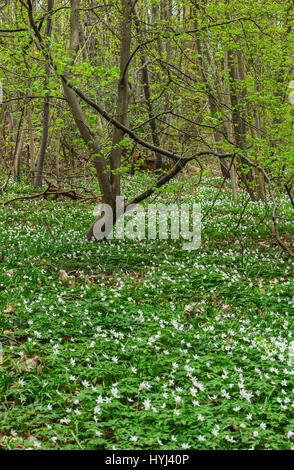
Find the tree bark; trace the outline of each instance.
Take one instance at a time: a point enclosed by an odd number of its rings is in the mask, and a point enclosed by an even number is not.
[[[16,149],[14,159],[14,175],[16,179],[20,178],[21,159],[23,148],[25,135],[26,121],[25,110],[24,110],[22,123],[20,123],[20,125],[19,136],[18,134]]]
[[[111,187],[110,182],[106,173],[107,166],[104,157],[101,153],[99,143],[92,130],[86,122],[86,118],[78,100],[76,93],[68,86],[67,81],[63,78],[62,83],[65,97],[67,101],[76,124],[82,138],[89,148],[92,155],[102,196],[103,202],[113,205],[114,200]],[[71,0],[70,35],[69,60],[69,66],[74,63],[76,53],[79,48],[79,16],[80,0]]]
[[[242,80],[244,80],[243,72],[240,66],[240,57],[238,65],[236,63],[236,56],[232,50],[228,50],[228,68],[230,83],[230,92],[231,106],[233,130],[236,146],[242,151],[246,150],[246,127],[245,116],[241,110],[241,103],[239,102],[239,98],[236,86],[240,74]],[[252,182],[252,174],[251,169],[249,172],[239,167],[240,176],[252,200],[255,201],[255,197],[254,192],[251,186]],[[239,159],[241,166],[248,166],[241,155]],[[244,106],[243,102],[242,106]]]
[[[34,188],[40,188],[42,185],[42,177],[44,164],[46,156],[50,114],[50,92],[47,92],[45,96],[43,115],[43,128],[42,133],[40,150],[37,161],[36,169],[36,173],[34,183]],[[48,0],[47,7],[47,22],[45,34],[46,38],[49,42],[52,30],[52,11],[54,7],[54,0]],[[50,75],[50,64],[49,60],[46,60],[45,65],[45,74],[44,87],[47,88],[48,84],[48,78]],[[46,46],[49,47],[49,44]]]
[[[128,61],[130,56],[131,38],[131,18],[132,4],[131,0],[121,0],[122,7],[121,30],[120,66],[120,76],[118,86],[117,113],[116,113],[118,121],[125,125],[127,124],[128,120],[128,70]],[[119,170],[121,163],[122,150],[119,145],[124,136],[124,131],[114,127],[112,143],[112,149],[110,153],[110,159],[111,171],[110,180],[113,194],[118,196],[120,193],[120,175]]]
[[[146,104],[148,113],[149,121],[153,143],[159,147],[160,143],[156,122],[154,115],[151,97],[151,93],[150,89],[148,68],[145,55],[141,49],[141,59],[142,77],[142,81],[145,99]],[[137,35],[142,41],[143,37],[139,19],[137,15],[135,15],[134,19],[136,27]],[[160,154],[156,152],[155,156],[156,158],[155,166],[155,170],[159,170],[162,166],[162,158]]]

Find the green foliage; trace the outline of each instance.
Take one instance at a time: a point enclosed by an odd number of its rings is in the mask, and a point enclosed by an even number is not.
[[[85,242],[82,237],[93,207],[60,200],[54,201],[17,202],[5,209],[0,209],[1,242],[0,284],[1,294],[0,337],[3,347],[3,360],[0,366],[0,444],[1,448],[82,449],[290,449],[293,445],[293,364],[288,364],[288,348],[293,338],[293,267],[282,253],[278,259],[279,249],[268,236],[271,210],[258,203],[249,202],[244,216],[242,206],[242,193],[238,205],[232,208],[230,194],[225,191],[212,209],[212,202],[218,189],[211,189],[217,180],[207,180],[194,196],[196,203],[201,201],[203,214],[210,208],[210,212],[203,222],[203,244],[199,250],[187,254],[177,241],[143,241],[139,244],[128,241],[110,241],[98,244]],[[126,179],[124,191],[129,195],[148,183],[139,177]],[[14,184],[6,198],[31,192],[30,188]],[[44,223],[45,216],[55,237],[55,242]],[[280,202],[288,213],[287,202],[282,195]],[[189,187],[181,197],[191,199]],[[291,223],[285,226],[284,236],[291,230]]]

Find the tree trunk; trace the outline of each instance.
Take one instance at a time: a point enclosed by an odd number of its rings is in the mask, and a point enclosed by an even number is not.
[[[160,142],[157,129],[156,120],[154,116],[153,108],[151,98],[151,94],[149,82],[149,77],[148,68],[144,52],[141,52],[142,81],[146,104],[148,112],[149,121],[153,143],[157,146],[160,146]],[[139,19],[135,14],[135,23],[136,27],[137,35],[142,41],[143,37]],[[157,153],[155,156],[156,158],[155,166],[155,170],[159,170],[162,166],[162,159],[161,155]]]
[[[116,111],[118,121],[127,126],[128,115],[127,117],[128,109],[128,61],[130,56],[131,38],[131,18],[132,4],[131,0],[121,0],[122,6],[121,31],[120,65],[120,76],[118,86],[117,113]],[[114,127],[112,143],[112,149],[110,153],[110,158],[111,172],[110,179],[113,195],[120,195],[120,175],[119,170],[121,163],[122,150],[119,145],[124,136],[124,131]]]
[[[15,178],[19,179],[20,178],[21,158],[23,149],[25,134],[26,120],[25,116],[25,112],[24,110],[22,125],[20,122],[20,129],[18,137],[17,142],[14,159],[14,174]]]
[[[32,110],[31,102],[28,106],[27,115],[28,124],[29,138],[29,145],[30,165],[30,171],[32,175],[34,175],[35,169],[35,150],[33,132]]]
[[[50,108],[50,92],[47,92],[45,96],[44,106],[43,113],[43,127],[41,141],[40,150],[37,161],[36,168],[36,173],[34,183],[34,187],[38,188],[42,186],[42,177],[44,164],[46,155],[48,135],[49,126]],[[49,41],[51,35],[52,27],[52,11],[54,7],[54,0],[48,0],[47,7],[47,22],[45,34],[47,40]],[[44,86],[46,90],[48,83],[48,78],[50,75],[50,64],[48,60],[46,60],[45,65],[45,75]]]
[[[241,105],[244,106],[244,103],[240,103],[236,85],[240,75],[242,80],[244,80],[243,72],[240,67],[240,63],[236,65],[236,57],[233,51],[229,50],[228,53],[228,68],[230,83],[230,92],[231,106],[233,130],[236,146],[243,152],[246,148],[246,126],[244,112],[244,108],[241,112]],[[252,200],[255,201],[255,196],[251,186],[252,182],[252,171],[247,172],[243,167],[239,167],[240,176]],[[242,159],[242,155],[239,159],[241,166],[247,166],[246,162]]]

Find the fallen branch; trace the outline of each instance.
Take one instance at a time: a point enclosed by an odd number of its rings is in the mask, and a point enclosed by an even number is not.
[[[0,337],[3,338],[8,339],[10,341],[17,342],[15,343],[21,344],[21,342],[17,340],[6,335],[2,335],[1,333]]]
[[[28,196],[23,196],[17,197],[5,202],[3,205],[4,207],[10,204],[15,201],[20,200],[27,200],[40,198],[44,196],[48,193],[49,187],[49,185],[46,190],[44,192]]]
[[[54,185],[45,178],[46,182],[47,182],[48,186],[44,192],[39,193],[27,196],[23,196],[17,197],[5,202],[2,206],[6,206],[17,200],[28,200],[42,198],[47,198],[48,196],[52,196],[56,199],[61,196],[64,196],[76,201],[85,202],[95,202],[99,200],[100,196],[95,195],[91,190],[84,190],[88,193],[90,192],[91,196],[87,196],[83,194],[78,192],[74,189],[65,189]]]

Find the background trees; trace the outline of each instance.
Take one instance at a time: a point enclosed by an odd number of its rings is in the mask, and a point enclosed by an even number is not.
[[[293,76],[293,2],[250,1],[244,4],[234,0],[193,1],[157,0],[146,2],[126,0],[111,3],[91,0],[18,1],[3,4],[0,12],[1,28],[1,49],[0,70],[3,87],[3,103],[1,109],[1,164],[8,174],[13,170],[16,177],[32,177],[40,187],[42,174],[64,179],[70,176],[83,176],[86,180],[96,172],[104,202],[114,205],[115,197],[120,194],[120,177],[142,159],[146,167],[154,170],[154,187],[138,196],[136,200],[142,200],[180,171],[190,160],[204,168],[213,158],[225,177],[231,179],[233,200],[237,200],[238,186],[245,188],[252,200],[264,200],[278,188],[286,192],[293,204],[293,107],[288,99],[288,86]]]

